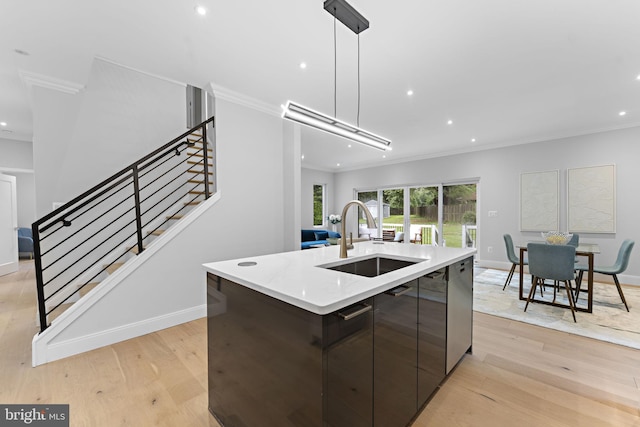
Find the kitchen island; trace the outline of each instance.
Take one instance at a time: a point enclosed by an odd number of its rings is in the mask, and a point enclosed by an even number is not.
[[[393,243],[358,242],[347,259],[340,259],[337,246],[204,264],[207,273],[209,409],[223,426],[403,426],[409,424],[453,367],[471,347],[473,259],[476,250]]]

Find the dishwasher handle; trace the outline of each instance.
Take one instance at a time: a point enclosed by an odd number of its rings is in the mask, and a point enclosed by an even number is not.
[[[425,277],[429,279],[445,279],[446,277],[446,268],[439,270],[426,274]]]
[[[370,304],[362,303],[361,308],[355,311],[347,313],[342,312],[338,312],[338,316],[340,317],[344,320],[350,320],[359,316],[367,312],[372,310],[372,306]]]
[[[401,285],[397,287],[386,292],[384,293],[386,294],[394,297],[398,297],[403,295],[411,291],[412,287],[405,285]]]

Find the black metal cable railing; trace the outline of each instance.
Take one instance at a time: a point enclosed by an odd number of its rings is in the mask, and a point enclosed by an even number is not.
[[[115,267],[130,257],[142,253],[145,249],[145,244],[171,221],[176,219],[198,200],[208,199],[215,189],[213,180],[213,150],[206,134],[215,122],[212,117],[176,138],[32,224],[39,316],[41,332],[49,326],[50,317],[65,304],[74,301],[82,289],[112,272]]]

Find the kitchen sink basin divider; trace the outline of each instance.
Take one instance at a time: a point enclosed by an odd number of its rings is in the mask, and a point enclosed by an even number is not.
[[[169,222],[180,219],[192,206],[216,192],[213,177],[213,144],[208,141],[207,132],[213,129],[215,117],[211,117],[123,169],[32,224],[39,318],[41,333],[49,326],[53,311],[78,299],[83,288],[105,277],[127,259],[143,252],[147,243]]]

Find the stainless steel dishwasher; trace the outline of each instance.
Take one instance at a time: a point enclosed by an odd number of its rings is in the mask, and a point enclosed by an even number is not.
[[[446,373],[448,374],[460,360],[466,352],[471,352],[472,344],[473,309],[473,257],[470,257],[449,266],[449,276],[447,294],[447,342]]]

